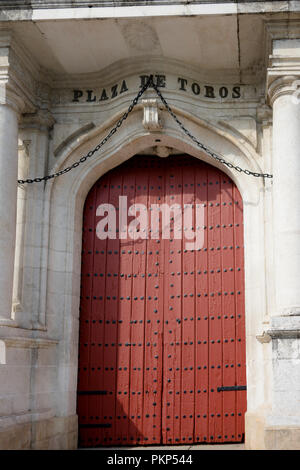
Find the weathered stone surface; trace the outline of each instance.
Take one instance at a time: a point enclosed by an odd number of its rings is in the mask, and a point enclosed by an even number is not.
[[[265,442],[266,450],[300,450],[300,427],[275,427],[270,429],[267,428],[265,431]]]
[[[58,449],[56,450],[76,449],[77,445],[77,416],[70,416],[66,417],[58,417],[45,420],[29,422],[22,424],[16,424],[0,430],[0,450],[15,450],[28,449],[51,450]]]
[[[2,317],[0,321],[0,449],[67,449],[77,447],[76,402],[82,226],[82,209],[88,191],[99,177],[135,154],[151,152],[162,157],[174,152],[187,153],[223,169],[236,183],[243,197],[244,209],[246,323],[248,410],[246,416],[246,448],[251,449],[299,449],[300,433],[300,296],[300,234],[299,189],[300,109],[295,102],[299,96],[300,64],[299,2],[182,2],[138,2],[128,11],[126,2],[78,1],[76,6],[107,6],[103,8],[69,8],[74,2],[62,0],[58,9],[57,0],[27,2],[1,2],[0,23],[0,84],[1,182],[0,285]],[[252,171],[274,173],[274,180],[255,178],[216,163],[185,135],[158,101],[153,120],[149,114],[143,123],[143,105],[139,103],[110,141],[90,159],[66,175],[44,183],[19,187],[17,202],[15,191],[17,163],[20,179],[43,176],[71,165],[98,144],[125,111],[149,74],[153,74],[163,94],[183,123],[197,139],[235,165]],[[15,264],[13,260],[16,203],[18,208]],[[143,96],[149,104],[158,98],[152,89]],[[266,54],[270,56],[268,65],[264,62]]]

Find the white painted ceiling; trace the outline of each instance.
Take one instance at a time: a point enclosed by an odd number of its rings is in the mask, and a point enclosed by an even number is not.
[[[226,15],[224,16],[188,17],[163,17],[136,19],[107,19],[25,22],[16,22],[12,24],[16,36],[40,65],[56,74],[71,74],[97,72],[122,59],[153,56],[178,60],[206,70],[221,69],[246,69],[258,63],[263,58],[263,15]]]

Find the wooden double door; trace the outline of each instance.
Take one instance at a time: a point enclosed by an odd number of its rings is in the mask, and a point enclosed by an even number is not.
[[[173,156],[166,158],[139,155],[101,177],[89,192],[84,206],[81,287],[78,386],[79,446],[86,447],[117,445],[180,444],[242,442],[244,434],[244,414],[246,410],[246,390],[244,288],[243,206],[238,189],[229,177],[219,170],[188,155]],[[185,227],[185,218],[181,218],[182,237],[175,233],[175,218],[170,211],[169,238],[163,236],[162,219],[156,229],[149,222],[155,210],[159,211],[176,203],[183,213],[188,204],[192,209],[192,227]],[[134,207],[145,213],[139,224],[130,224],[135,218],[132,211],[128,218],[127,233],[120,225],[120,196],[126,196],[127,208]],[[203,230],[202,245],[188,250],[185,230]],[[98,208],[104,204],[110,204],[112,221],[106,225],[107,236],[99,235],[99,223],[108,214]],[[196,207],[202,207],[203,226],[196,226]]]

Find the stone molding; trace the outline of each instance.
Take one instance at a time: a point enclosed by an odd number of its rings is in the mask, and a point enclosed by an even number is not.
[[[54,148],[53,153],[55,157],[58,157],[61,152],[74,140],[77,139],[82,136],[87,134],[88,132],[94,128],[95,128],[95,124],[93,122],[89,122],[72,133],[65,139],[56,147]]]
[[[18,325],[17,321],[12,318],[0,318],[0,327],[7,327],[18,328],[19,325]]]
[[[41,66],[39,66],[19,41],[17,41],[10,29],[4,29],[0,24],[0,48],[1,52],[0,65],[0,99],[5,97],[4,103],[7,104],[17,106],[19,112],[34,112],[38,106],[46,105],[49,102],[50,90],[49,84],[51,79],[49,72],[46,73]]]
[[[0,77],[0,105],[6,105],[14,109],[15,112],[19,115],[21,114],[25,107],[25,103],[23,99],[8,82],[3,82]]]
[[[58,344],[58,340],[43,338],[34,338],[18,336],[11,336],[9,337],[0,337],[0,341],[4,342],[6,347],[27,349],[28,348],[36,348],[45,349],[53,347]]]
[[[0,68],[0,104],[4,104],[12,107],[18,113],[22,113],[25,107],[25,103],[27,100],[26,93],[24,93],[25,89],[24,78],[27,74],[23,73],[23,78],[19,80],[18,75],[22,75],[23,70],[21,70],[19,61],[13,51],[12,46],[13,39],[10,31],[4,30],[0,30],[0,49],[1,53]],[[23,86],[21,85],[23,80]]]
[[[260,335],[256,336],[257,340],[261,343],[266,343],[272,340],[277,339],[300,339],[300,317],[299,313],[291,315],[288,314],[271,317],[271,323],[270,328],[265,331]]]
[[[288,21],[284,19],[276,19],[278,20],[271,19],[265,23],[265,32],[266,44],[267,48],[266,52],[268,56],[272,56],[272,44],[273,40],[289,38],[287,39],[296,39],[300,37],[300,19],[293,19],[289,18]]]
[[[299,75],[284,75],[277,78],[269,83],[268,90],[268,96],[270,105],[273,106],[274,102],[281,96],[288,95],[293,95],[300,85],[300,69],[299,71]]]
[[[299,339],[300,337],[300,329],[269,329],[271,330],[267,330],[267,334],[269,335],[272,340],[275,339]]]
[[[275,100],[279,97],[285,95],[292,95],[300,84],[295,85],[295,81],[300,80],[300,43],[299,50],[296,54],[289,51],[275,50],[274,41],[283,41],[300,40],[300,20],[296,19],[287,21],[281,19],[279,20],[272,20],[266,23],[265,30],[266,56],[266,62],[268,65],[266,83],[266,93],[270,105],[272,106]]]
[[[216,135],[220,138],[224,138],[240,151],[244,159],[243,165],[249,167],[253,168],[253,171],[262,172],[268,171],[260,167],[259,156],[254,148],[236,129],[225,126],[223,122],[205,119],[195,115],[172,104],[172,110],[184,124],[185,119],[190,122],[190,125],[196,125]],[[60,170],[69,164],[68,159],[73,152],[76,152],[79,147],[85,145],[96,136],[105,135],[104,133],[108,128],[113,127],[126,110],[126,108],[120,110],[111,117],[101,123],[101,125],[96,126],[88,132],[72,138],[68,143],[61,151],[58,159],[49,171],[53,173]],[[170,116],[163,108],[160,112],[163,116],[165,128],[170,126],[167,123]],[[131,114],[132,117],[144,110],[141,102]],[[114,148],[118,148],[124,143],[115,138]],[[248,197],[251,198],[250,194],[254,194],[250,188],[254,188],[252,184],[247,187],[250,191]],[[54,180],[50,180],[47,187],[50,187]],[[235,180],[236,173],[233,172],[232,178]],[[177,124],[175,124],[176,131],[179,129]],[[188,143],[192,143],[190,139],[186,139]],[[165,144],[161,143],[158,145],[162,146]],[[226,169],[221,165],[222,170]],[[212,163],[211,158],[208,162]],[[170,122],[174,122],[172,118]],[[181,130],[180,135],[182,136]]]
[[[299,339],[300,337],[300,329],[278,329],[272,328],[264,332],[260,335],[257,335],[256,338],[261,344],[269,343],[270,341],[280,339]]]
[[[56,121],[52,114],[50,113],[48,109],[40,109],[34,113],[27,113],[23,114],[22,118],[19,125],[19,129],[36,129],[42,131],[47,131],[52,128]]]
[[[10,86],[24,101],[26,108],[26,112],[34,112],[37,107],[46,107],[51,99],[54,105],[58,95],[63,96],[70,87],[93,87],[100,83],[105,87],[114,81],[120,78],[120,69],[125,77],[133,74],[150,73],[155,69],[167,74],[182,74],[186,77],[186,65],[174,59],[164,59],[155,56],[151,58],[151,70],[149,70],[149,62],[143,58],[124,59],[98,72],[77,75],[57,74],[46,72],[28,53],[20,42],[15,39],[11,31],[0,26],[0,47],[8,50],[8,62],[5,67],[1,66],[0,77],[0,83],[4,78],[5,73],[9,80]],[[270,66],[268,70],[268,86],[282,74],[300,76],[300,58],[275,56],[271,55],[273,39],[292,38],[299,38],[300,20],[292,20],[287,21],[281,20],[273,20],[267,21],[265,30],[266,42],[266,52]],[[197,67],[189,66],[188,77],[192,80],[215,84],[238,83],[239,77],[236,70],[229,70],[199,71]],[[263,79],[258,72],[263,68],[261,64],[255,64],[251,68],[242,71],[244,83],[252,83],[256,85]],[[222,76],[222,83],[219,82]]]
[[[91,89],[99,87],[99,82],[103,88],[111,86],[116,82],[122,79],[145,74],[151,74],[155,70],[172,77],[180,76],[192,83],[207,84],[218,86],[233,86],[239,83],[240,79],[238,71],[234,69],[204,71],[190,64],[187,71],[186,63],[178,60],[156,56],[151,57],[151,69],[147,59],[138,57],[130,59],[123,59],[97,72],[77,74],[57,74],[46,71],[34,60],[24,47],[13,35],[9,29],[3,29],[0,23],[0,48],[5,49],[6,61],[1,58],[0,67],[0,85],[8,86],[24,101],[22,112],[31,113],[35,112],[37,108],[47,108],[60,104],[69,103],[73,88]],[[243,83],[247,84],[241,86],[243,96],[239,101],[257,101],[260,94],[260,86],[263,82],[260,64],[256,64],[248,69],[243,70]],[[137,88],[131,91],[136,93],[139,85],[137,80]],[[190,98],[199,99],[196,95]],[[232,100],[228,100],[228,104],[232,104]],[[213,106],[213,102],[209,102],[209,106]]]
[[[49,20],[84,19],[90,19],[115,18],[117,9],[119,17],[123,17],[172,16],[188,16],[205,14],[216,15],[221,15],[254,14],[299,13],[299,6],[297,1],[262,1],[252,0],[240,2],[225,0],[223,2],[203,0],[150,0],[142,0],[138,1],[130,0],[75,0],[57,0],[54,2],[50,0],[33,0],[29,1],[21,0],[14,0],[12,3],[5,0],[0,13],[0,19],[7,22],[11,19],[27,21]]]
[[[223,69],[203,70],[192,64],[188,64],[178,59],[153,55],[150,64],[148,59],[144,57],[137,57],[118,60],[98,71],[85,73],[57,73],[51,76],[49,80],[53,93],[57,91],[74,87],[90,87],[94,88],[99,87],[99,83],[104,88],[123,78],[127,78],[131,76],[138,75],[158,73],[163,73],[167,75],[180,76],[200,83],[225,85],[232,84],[238,84],[240,76],[236,69]],[[256,63],[247,69],[243,69],[243,82],[257,85],[257,82],[264,77],[260,77],[260,63]]]

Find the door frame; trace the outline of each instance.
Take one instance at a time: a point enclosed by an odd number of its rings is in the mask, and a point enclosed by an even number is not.
[[[82,215],[84,202],[91,187],[104,173],[142,151],[154,145],[174,147],[184,154],[188,154],[219,168],[230,177],[237,186],[242,196],[244,209],[245,281],[246,347],[247,373],[247,393],[248,413],[257,408],[268,399],[266,365],[263,352],[255,337],[261,330],[262,321],[266,318],[266,299],[267,291],[265,277],[268,267],[265,262],[265,231],[266,213],[269,214],[270,203],[265,197],[263,178],[254,178],[225,167],[202,152],[180,130],[168,114],[163,113],[164,130],[159,135],[145,130],[138,110],[134,110],[127,120],[127,126],[120,128],[113,141],[98,154],[68,174],[68,178],[61,177],[50,181],[45,189],[44,234],[45,246],[42,253],[42,269],[41,298],[46,300],[40,308],[45,309],[49,331],[60,339],[58,350],[58,363],[57,398],[53,401],[57,415],[71,416],[76,414],[78,351],[80,276],[81,266]],[[261,172],[258,164],[259,158],[254,149],[227,127],[220,127],[187,114],[174,106],[174,110],[187,127],[207,146],[222,154],[224,158],[243,168]],[[105,123],[78,139],[74,139],[62,153],[54,169],[56,171],[71,164],[96,145],[105,134],[110,123]]]

